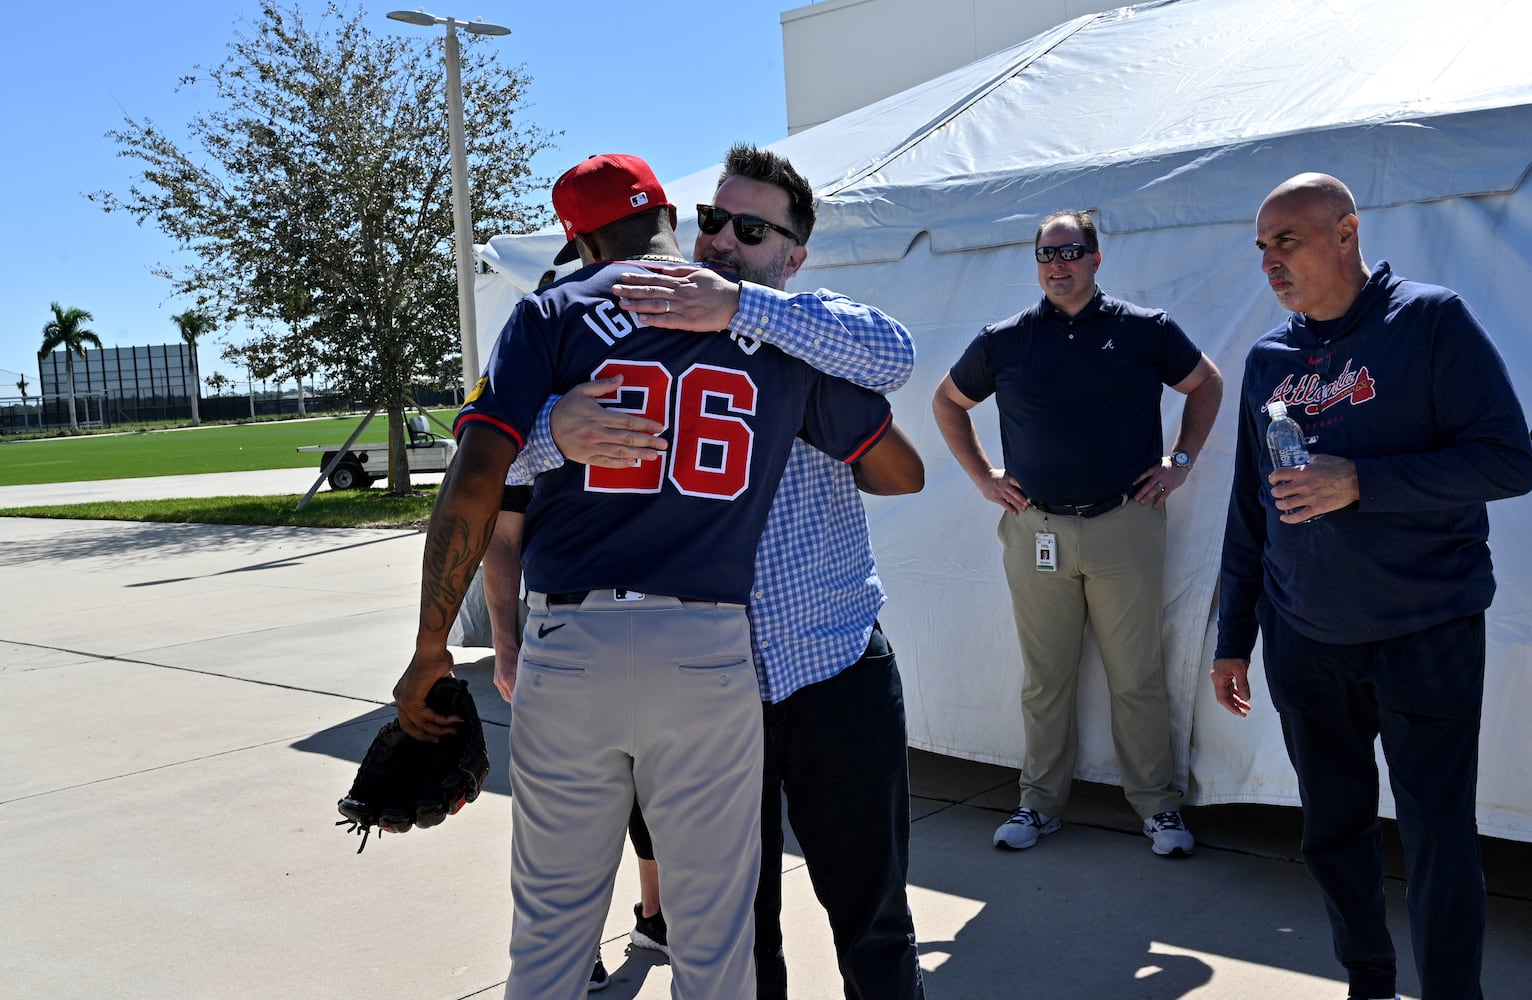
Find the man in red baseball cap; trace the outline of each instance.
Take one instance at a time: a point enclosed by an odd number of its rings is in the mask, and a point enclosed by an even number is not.
[[[579,1000],[586,992],[633,801],[641,805],[664,879],[674,995],[681,1000],[755,995],[753,907],[760,866],[763,721],[746,609],[754,577],[755,552],[789,454],[800,438],[846,465],[887,452],[918,468],[918,454],[892,426],[887,400],[750,339],[677,332],[643,320],[619,306],[613,287],[639,261],[683,261],[674,233],[675,213],[648,167],[635,157],[605,156],[584,161],[557,181],[553,202],[578,255],[589,266],[520,300],[455,424],[460,450],[442,486],[427,534],[414,656],[394,691],[402,728],[418,739],[440,738],[455,722],[426,707],[424,693],[453,667],[445,638],[497,522],[507,470],[531,432],[545,401],[591,380],[621,376],[616,405],[656,417],[665,429],[660,459],[618,469],[566,463],[541,475],[526,513],[521,556],[529,609],[510,732],[512,934],[506,1000]]]
[[[555,183],[552,193],[554,208],[569,241],[553,261],[558,266],[579,257],[578,237],[586,236],[615,222],[655,208],[667,208],[672,232],[676,223],[676,213],[648,164],[639,157],[626,154],[601,154],[591,156],[564,173]]]

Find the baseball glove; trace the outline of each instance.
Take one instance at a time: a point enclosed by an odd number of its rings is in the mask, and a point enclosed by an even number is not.
[[[490,767],[482,725],[466,681],[455,678],[441,678],[428,692],[426,704],[438,713],[463,719],[454,733],[435,743],[420,741],[405,733],[396,717],[383,725],[369,747],[348,794],[338,802],[339,812],[346,818],[335,825],[349,825],[347,832],[361,832],[360,854],[374,825],[381,831],[404,833],[414,827],[427,828],[437,825],[479,796]]]

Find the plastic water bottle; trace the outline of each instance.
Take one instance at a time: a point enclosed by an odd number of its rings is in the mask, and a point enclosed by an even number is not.
[[[1266,404],[1266,411],[1271,420],[1266,432],[1266,442],[1275,468],[1302,467],[1308,465],[1310,460],[1301,428],[1287,413],[1286,403],[1280,400],[1275,400]]]
[[[1285,402],[1277,400],[1268,403],[1265,408],[1271,419],[1266,435],[1268,448],[1276,468],[1304,467],[1311,463],[1301,428],[1288,414]],[[1325,515],[1319,514],[1298,523],[1307,524]]]

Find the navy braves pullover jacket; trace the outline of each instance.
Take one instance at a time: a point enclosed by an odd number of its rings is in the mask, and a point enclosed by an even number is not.
[[[1220,581],[1218,657],[1250,658],[1257,632],[1255,605],[1262,591],[1292,628],[1313,640],[1334,644],[1369,642],[1402,635],[1486,609],[1494,593],[1485,502],[1532,491],[1532,445],[1525,416],[1500,357],[1473,311],[1450,289],[1400,279],[1381,261],[1350,310],[1341,319],[1320,323],[1297,314],[1255,342],[1248,355],[1243,379],[1233,487],[1229,505]],[[1265,444],[1266,402],[1282,399],[1309,439],[1309,453],[1348,457],[1356,462],[1360,502],[1304,524],[1282,524],[1266,478],[1273,468]]]

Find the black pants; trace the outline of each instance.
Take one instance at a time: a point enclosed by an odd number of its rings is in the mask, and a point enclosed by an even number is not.
[[[1263,599],[1258,607],[1267,679],[1297,776],[1304,814],[1302,851],[1306,867],[1322,891],[1331,924],[1335,954],[1347,969],[1351,996],[1367,998],[1395,995],[1395,952],[1385,921],[1381,826],[1377,816],[1379,780],[1373,740],[1381,734],[1405,857],[1411,938],[1423,1000],[1478,1000],[1487,906],[1474,816],[1485,659],[1484,615],[1480,613],[1391,639],[1353,645],[1329,645],[1300,636]]]
[[[639,803],[635,800],[629,817],[629,837],[634,849],[636,857],[645,861],[654,861],[655,859],[651,835],[643,818]]]
[[[796,691],[781,703],[763,705],[766,746],[763,789],[761,877],[755,903],[758,1000],[781,1000],[787,996],[780,923],[783,839],[781,805],[785,793],[788,820],[801,848],[816,896],[827,912],[847,1000],[919,1000],[924,994],[906,888],[909,851],[909,797],[906,725],[901,685],[894,654],[876,626],[867,650],[858,662],[832,678]]]

